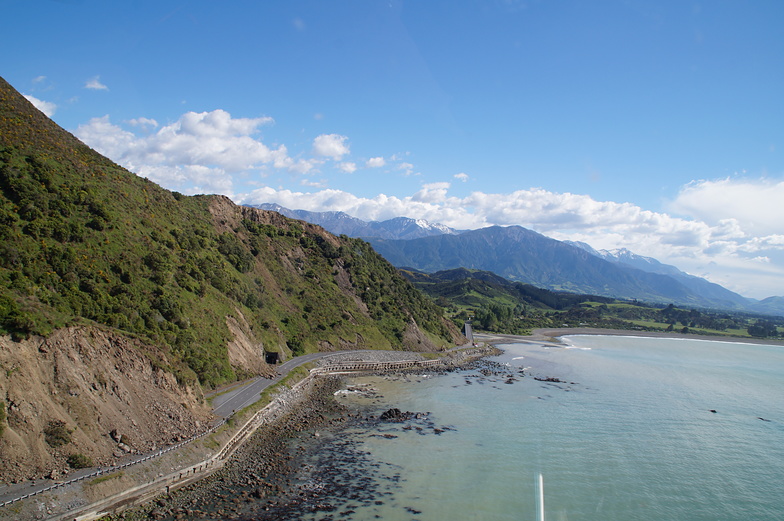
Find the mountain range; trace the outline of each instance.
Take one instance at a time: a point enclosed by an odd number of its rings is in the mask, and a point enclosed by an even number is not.
[[[497,226],[468,231],[460,231],[445,226],[403,217],[380,222],[366,222],[341,212],[310,212],[302,210],[292,211],[276,205],[259,205],[264,208],[325,227],[329,231],[363,238],[372,244],[375,250],[397,267],[414,269],[430,273],[449,269],[464,268],[490,271],[509,280],[531,284],[544,289],[596,295],[658,303],[673,303],[684,306],[745,311],[779,315],[784,314],[784,297],[773,297],[760,301],[745,297],[704,279],[686,273],[673,266],[662,263],[653,258],[637,255],[625,248],[616,250],[597,250],[584,243],[559,241],[519,226],[501,227]]]
[[[287,217],[304,221],[321,226],[335,235],[345,234],[350,237],[363,238],[401,239],[406,240],[439,235],[454,235],[460,232],[444,225],[432,223],[425,220],[400,217],[382,221],[364,221],[339,211],[317,212],[302,210],[292,210],[276,204],[265,203],[249,206],[271,211],[275,211]]]

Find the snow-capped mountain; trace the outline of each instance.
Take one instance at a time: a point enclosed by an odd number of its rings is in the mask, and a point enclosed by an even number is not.
[[[757,301],[742,296],[707,280],[684,272],[674,266],[662,263],[654,258],[636,254],[625,248],[609,250],[597,250],[582,242],[564,241],[573,246],[578,247],[600,258],[617,265],[634,268],[645,272],[666,275],[676,280],[689,289],[707,299],[719,302],[725,302],[727,307],[738,306],[745,309]]]

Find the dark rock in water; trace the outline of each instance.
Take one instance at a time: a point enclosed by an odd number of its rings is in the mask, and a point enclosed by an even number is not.
[[[713,409],[712,408],[709,412],[713,413],[717,413],[717,410]]]
[[[537,381],[553,383],[567,383],[555,377],[535,377],[533,378]]]
[[[401,422],[409,419],[413,417],[415,413],[409,412],[403,412],[396,408],[392,408],[383,413],[380,417],[381,420],[386,421]]]

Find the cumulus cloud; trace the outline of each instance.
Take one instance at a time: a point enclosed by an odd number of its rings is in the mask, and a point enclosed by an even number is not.
[[[598,249],[626,248],[642,255],[648,255],[757,299],[774,294],[784,295],[784,287],[775,287],[770,281],[784,281],[784,239],[779,222],[784,222],[784,181],[731,179],[694,182],[684,187],[665,212],[654,212],[629,203],[597,200],[588,195],[532,188],[506,193],[475,192],[459,197],[450,195],[451,183],[425,183],[409,195],[360,197],[341,190],[328,189],[328,178],[313,179],[326,166],[348,173],[357,171],[357,163],[349,160],[350,150],[347,135],[321,134],[312,141],[311,155],[291,153],[284,144],[269,146],[258,136],[261,128],[273,122],[272,118],[233,118],[228,112],[217,110],[210,112],[188,112],[172,123],[161,125],[149,118],[138,118],[125,122],[123,127],[112,122],[108,116],[92,119],[74,132],[83,141],[124,166],[169,188],[186,193],[222,193],[241,203],[274,202],[286,207],[317,211],[340,210],[364,220],[382,220],[400,216],[424,219],[460,229],[474,229],[492,225],[521,225],[557,239],[583,241]],[[299,176],[298,183],[312,191],[297,192],[265,186],[248,191],[277,171]],[[414,175],[414,166],[399,155],[389,155],[389,169],[407,176]],[[388,166],[381,155],[364,161],[366,167]],[[454,175],[454,182],[465,182],[470,177],[462,172]]]
[[[48,117],[52,117],[56,111],[57,105],[54,103],[41,100],[31,95],[23,94],[23,96],[39,110],[44,113]]]
[[[368,159],[366,162],[366,167],[371,168],[378,168],[382,167],[386,165],[386,160],[382,157],[375,157]]]
[[[315,155],[330,158],[338,161],[345,155],[349,154],[350,150],[346,142],[349,139],[345,136],[337,134],[323,134],[316,137],[313,142],[313,151]]]
[[[260,127],[272,122],[272,118],[234,118],[225,110],[199,113],[189,112],[183,115],[175,122],[164,126],[149,135],[139,136],[112,123],[108,116],[93,119],[77,128],[76,135],[89,145],[131,170],[173,189],[181,189],[188,193],[198,193],[203,190],[227,194],[232,194],[232,175],[248,171],[260,171],[269,167],[300,173],[311,171],[318,162],[305,159],[292,159],[283,145],[272,149],[254,137]],[[138,118],[129,123],[134,126],[154,127],[158,123],[150,119]]]
[[[109,90],[107,86],[100,81],[100,77],[97,75],[87,80],[85,84],[85,88],[93,90]]]
[[[158,127],[158,123],[155,119],[140,117],[142,118],[135,118],[128,121],[128,123],[132,126],[141,128],[145,130],[153,129]]]
[[[352,162],[343,162],[338,165],[338,168],[342,171],[348,173],[353,173],[357,170],[357,166],[356,163]]]
[[[717,180],[704,180],[691,183],[683,188],[669,207],[672,212],[715,224],[730,218],[737,222],[746,232],[754,234],[771,234],[781,230],[784,222],[784,181],[776,181],[768,179],[733,179],[728,178]]]

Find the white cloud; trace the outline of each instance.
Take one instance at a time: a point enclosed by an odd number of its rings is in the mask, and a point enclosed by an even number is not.
[[[784,222],[784,183],[766,179],[703,181],[687,184],[671,204],[669,213],[649,211],[629,203],[596,200],[586,194],[556,193],[538,187],[506,193],[475,192],[463,197],[450,196],[450,182],[423,184],[416,192],[403,196],[379,194],[369,198],[327,188],[329,180],[313,178],[328,161],[336,161],[334,169],[349,173],[356,171],[357,163],[345,160],[350,153],[347,136],[325,133],[313,139],[312,154],[290,154],[285,145],[267,146],[258,135],[260,128],[274,121],[270,118],[234,118],[226,111],[186,112],[176,122],[160,125],[153,119],[137,118],[126,122],[124,128],[112,123],[108,116],[92,119],[74,132],[83,141],[124,166],[169,188],[190,194],[208,192],[225,194],[242,203],[274,202],[287,207],[317,211],[340,210],[364,220],[382,220],[400,216],[425,219],[460,229],[473,229],[493,225],[521,225],[557,239],[581,240],[598,249],[626,248],[676,266],[695,275],[704,276],[742,294],[759,298],[775,294],[784,295],[784,234],[779,223]],[[307,177],[296,180],[312,192],[297,192],[263,186],[253,191],[249,190],[277,171]],[[408,176],[414,174],[414,165],[395,155],[389,157],[390,167]],[[365,166],[379,166],[384,157],[367,159]],[[455,182],[470,179],[463,171],[455,176]]]
[[[409,176],[413,174],[414,165],[408,162],[402,162],[398,164],[397,168],[398,170],[402,170],[405,176]]]
[[[702,180],[691,183],[683,188],[670,206],[671,211],[710,223],[717,223],[722,220],[733,219],[747,232],[757,234],[771,234],[781,230],[784,219],[784,181],[776,181],[769,179],[733,179],[727,178],[718,180]]]
[[[338,165],[338,168],[342,171],[348,173],[353,173],[357,170],[357,166],[356,163],[352,162],[343,162]]]
[[[366,167],[371,168],[378,168],[382,167],[386,165],[386,160],[382,157],[375,157],[368,159],[366,162]]]
[[[131,126],[142,128],[144,130],[152,129],[158,127],[158,123],[155,119],[141,117],[139,118],[135,118],[128,121]]]
[[[39,110],[44,113],[48,117],[52,117],[56,111],[57,105],[54,103],[41,100],[31,95],[23,94],[23,96]]]
[[[109,90],[107,86],[100,82],[100,77],[97,75],[87,80],[85,84],[85,88],[93,90]]]
[[[303,159],[295,160],[289,157],[285,146],[270,148],[253,136],[261,126],[272,122],[272,118],[232,118],[228,112],[216,110],[202,113],[187,112],[175,122],[164,126],[147,136],[139,136],[110,122],[109,116],[94,118],[76,130],[76,135],[90,146],[131,170],[173,189],[195,194],[200,190],[208,190],[229,195],[232,191],[232,176],[247,171],[260,172],[269,167],[300,173],[309,172],[319,161]],[[143,117],[129,122],[135,126],[154,126],[157,122]]]
[[[350,152],[349,147],[345,142],[349,139],[345,136],[337,134],[323,134],[316,137],[313,142],[313,151],[315,155],[331,158],[335,160],[339,160]]]

